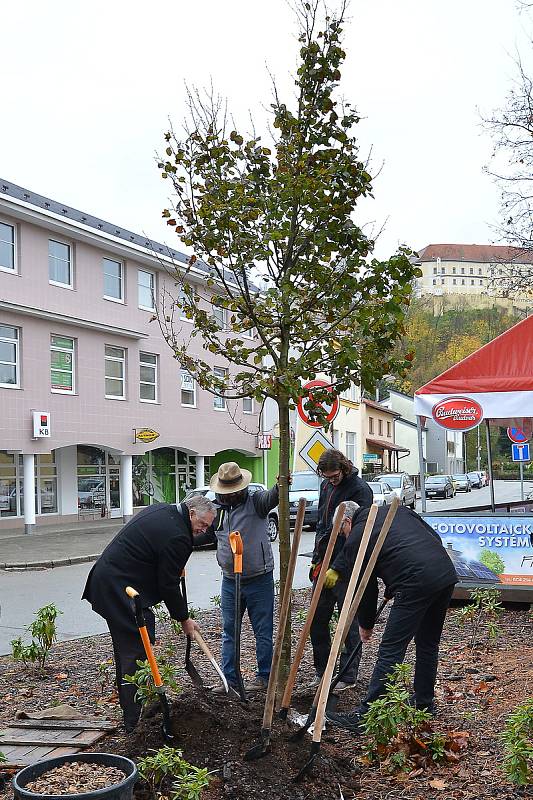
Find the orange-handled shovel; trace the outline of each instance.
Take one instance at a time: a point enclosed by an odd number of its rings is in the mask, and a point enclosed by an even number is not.
[[[163,715],[163,721],[162,728],[164,739],[170,742],[174,740],[174,736],[171,732],[171,727],[170,710],[163,683],[153,651],[146,625],[145,619],[140,596],[138,591],[128,585],[125,590],[127,595],[133,600],[136,621],[154,681],[155,689],[161,704]]]
[[[234,531],[229,534],[229,542],[234,558],[235,598],[235,605],[234,644],[234,666],[238,691],[240,697],[242,701],[247,702],[240,666],[240,652],[242,620],[241,615],[241,585],[243,546],[241,535],[238,531]]]

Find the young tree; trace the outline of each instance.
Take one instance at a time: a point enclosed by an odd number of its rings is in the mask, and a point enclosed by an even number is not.
[[[286,575],[290,547],[288,493],[290,439],[289,412],[299,398],[302,382],[321,373],[329,376],[335,396],[354,382],[369,386],[384,374],[404,369],[410,357],[393,357],[392,349],[403,332],[403,318],[410,299],[412,279],[420,273],[403,249],[383,263],[371,257],[374,244],[352,218],[358,199],[372,193],[371,176],[360,156],[353,129],[360,119],[353,105],[337,98],[344,52],[341,45],[344,5],[336,16],[326,16],[320,26],[317,1],[298,4],[300,50],[294,107],[283,102],[274,86],[271,140],[267,147],[256,132],[247,137],[229,127],[223,105],[211,95],[204,101],[198,92],[189,93],[190,116],[182,139],[172,132],[166,133],[166,158],[159,164],[164,178],[171,178],[176,192],[174,209],[162,212],[186,246],[193,249],[189,269],[200,259],[209,273],[204,286],[193,287],[185,271],[178,265],[173,275],[181,298],[166,295],[161,321],[165,337],[180,364],[193,375],[205,390],[231,398],[254,397],[260,402],[273,397],[279,409],[280,554],[282,591]],[[230,375],[226,384],[215,376],[209,360],[191,356],[188,342],[173,322],[176,303],[193,323],[192,336],[201,336],[206,350],[230,363]],[[226,311],[225,330],[221,330],[217,308]],[[242,338],[253,328],[254,338]]]

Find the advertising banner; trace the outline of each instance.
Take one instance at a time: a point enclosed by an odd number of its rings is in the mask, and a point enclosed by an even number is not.
[[[461,584],[471,587],[477,584],[487,584],[528,587],[533,589],[533,516],[504,515],[500,516],[466,515],[462,514],[436,515],[424,514],[423,518],[439,535],[447,552],[454,564]]]

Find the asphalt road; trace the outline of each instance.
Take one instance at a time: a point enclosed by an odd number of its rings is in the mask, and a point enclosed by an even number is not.
[[[0,656],[11,652],[11,640],[23,634],[26,626],[32,621],[34,612],[45,604],[53,602],[64,612],[58,619],[58,639],[63,640],[77,638],[105,632],[107,629],[104,620],[94,613],[87,602],[80,599],[86,578],[92,564],[85,564],[35,571],[11,572],[0,572]],[[202,609],[213,607],[211,598],[221,593],[221,574],[216,559],[215,551],[193,552],[187,567],[187,579],[188,599],[192,606]],[[304,530],[299,551],[302,555],[297,559],[294,586],[300,588],[308,585],[308,573],[310,558],[303,555],[313,551],[314,533]],[[279,578],[279,557],[277,543],[273,546],[275,561],[275,579]]]
[[[472,489],[470,493],[458,492],[455,497],[446,500],[440,499],[427,499],[427,512],[450,511],[456,509],[481,505],[490,505],[490,487],[487,486],[480,489]],[[496,503],[501,503],[521,500],[520,485],[520,481],[495,481],[494,490]],[[529,493],[533,492],[533,482],[530,480],[524,480],[524,495],[526,499]],[[421,501],[419,498],[416,505],[416,511],[421,512]]]

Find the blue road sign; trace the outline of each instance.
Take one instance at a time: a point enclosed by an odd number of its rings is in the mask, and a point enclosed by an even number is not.
[[[529,462],[530,458],[529,447],[529,443],[522,444],[512,444],[512,460],[516,462]]]
[[[528,442],[528,438],[522,429],[518,427],[507,427],[507,435],[511,442],[521,444]]]

